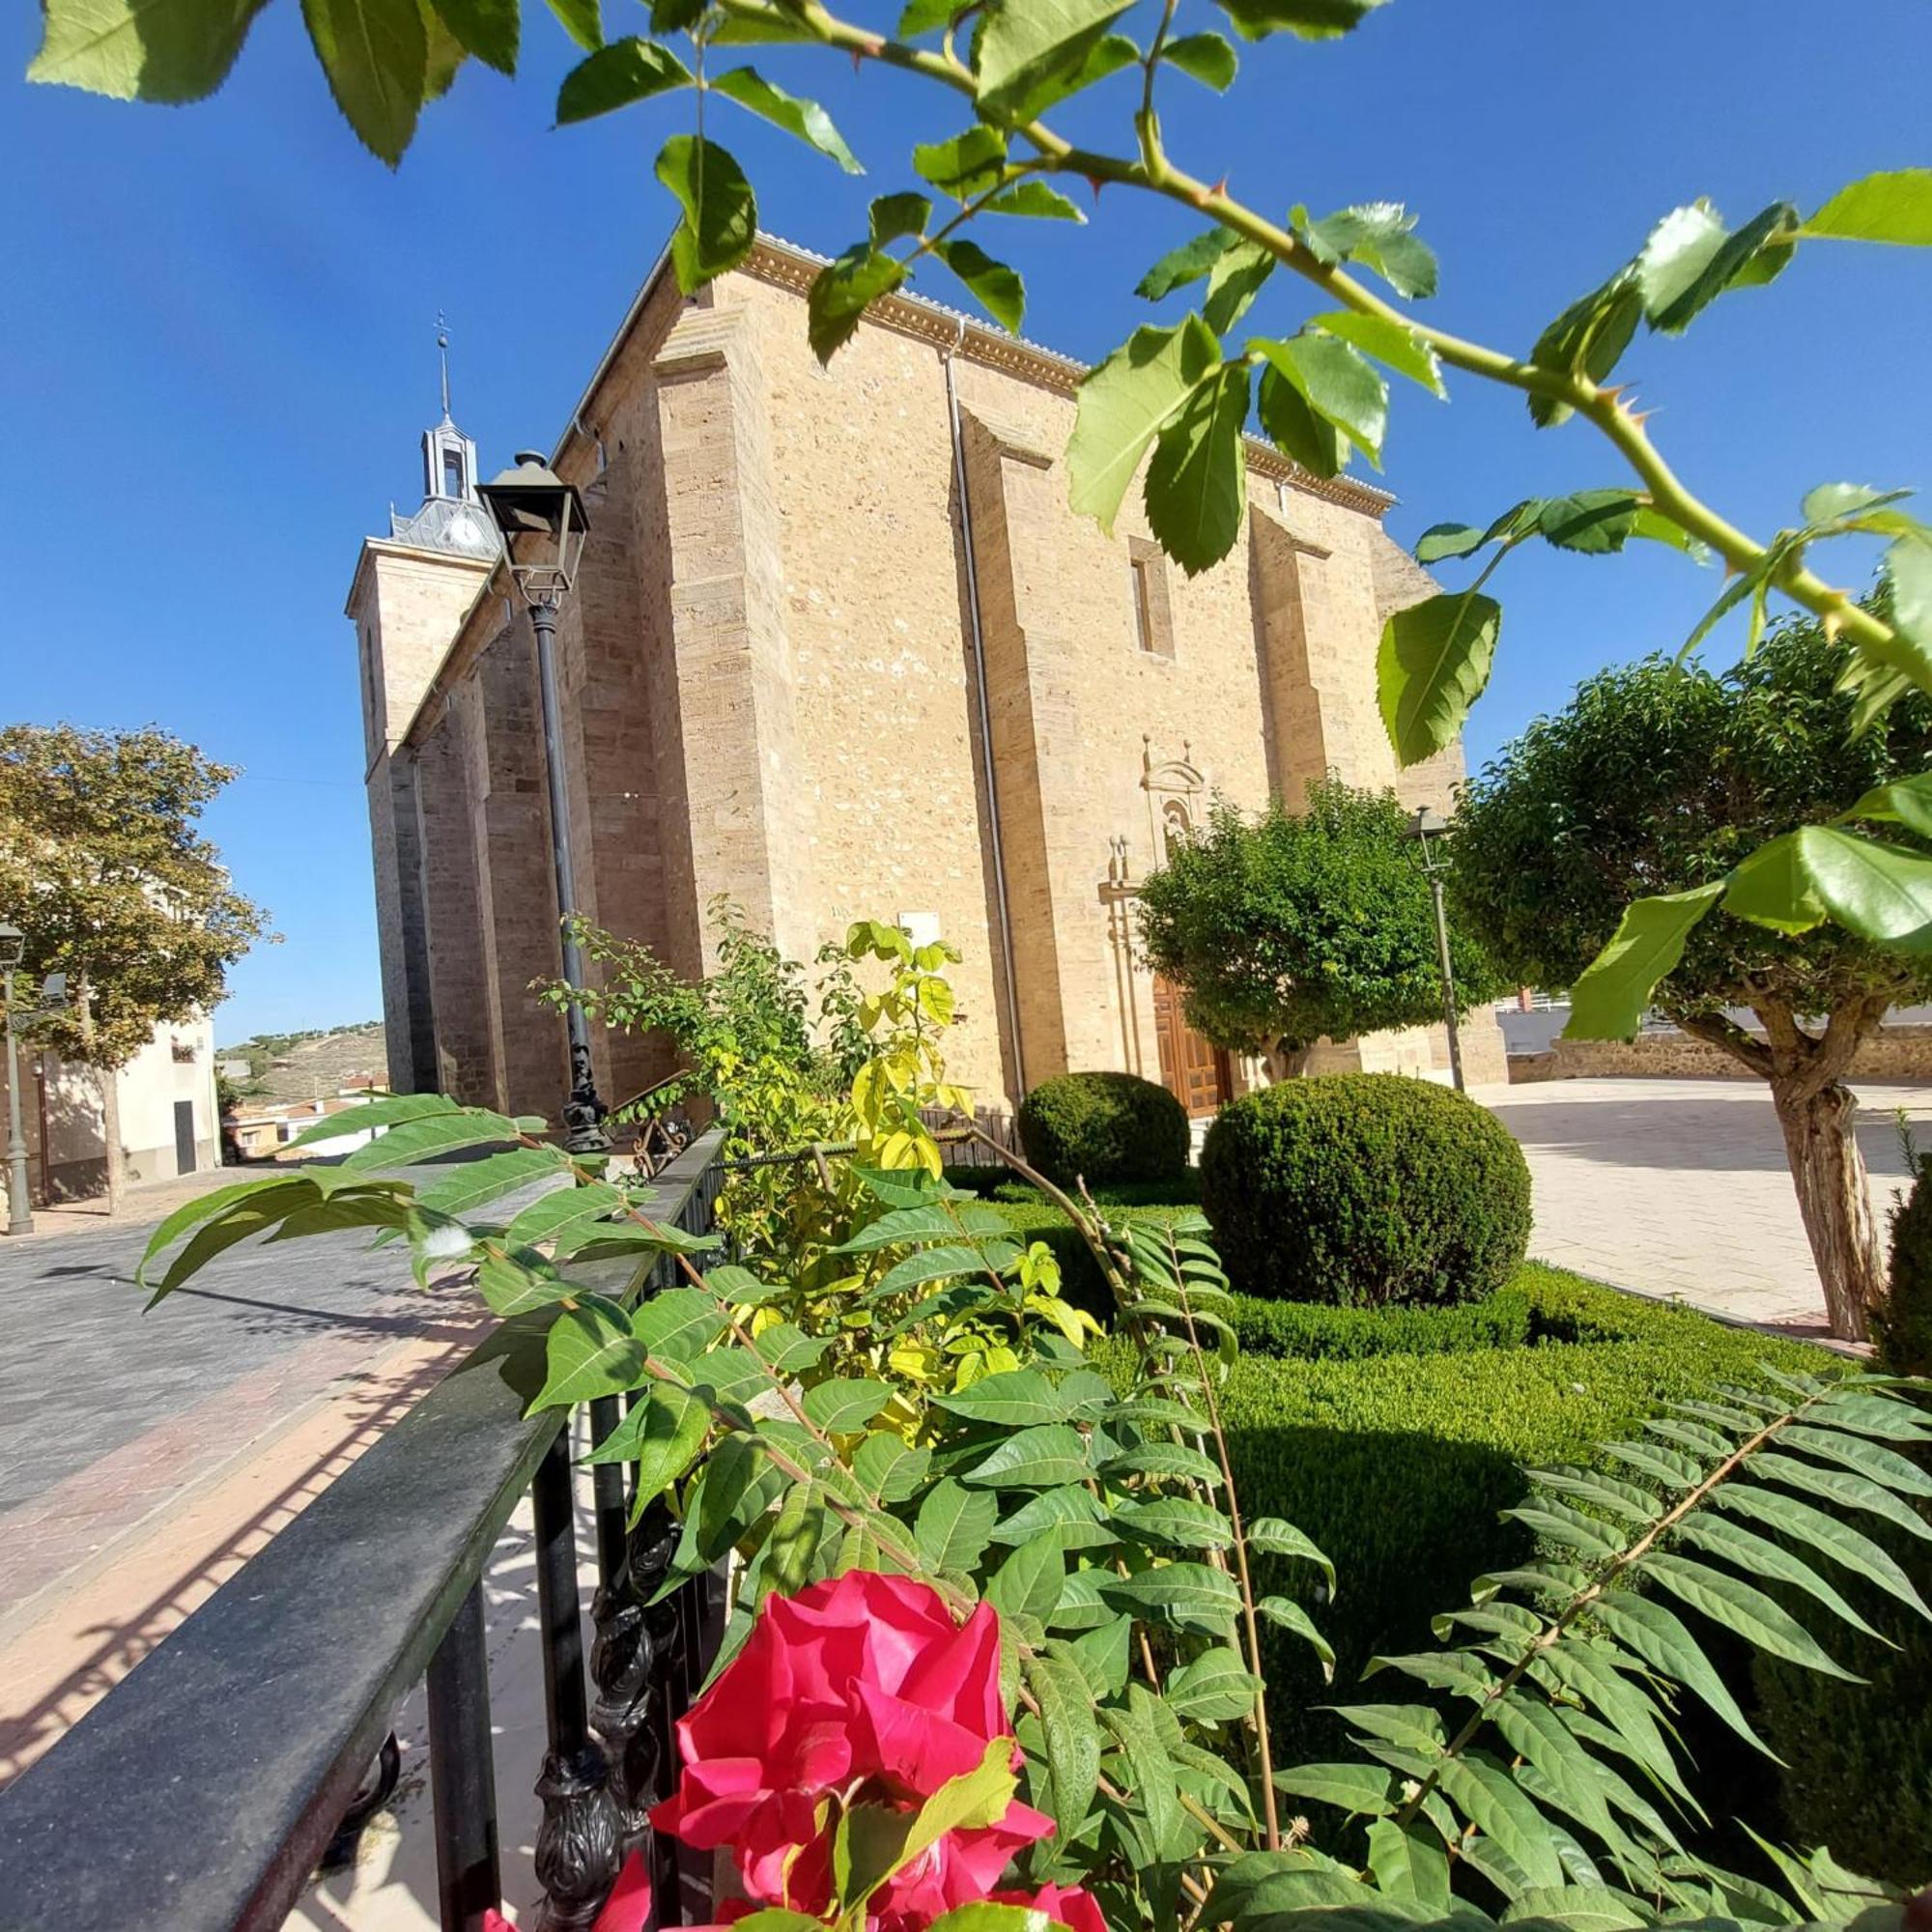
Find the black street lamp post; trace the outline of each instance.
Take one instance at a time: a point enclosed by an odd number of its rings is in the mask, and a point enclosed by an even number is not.
[[[478,489],[503,538],[506,565],[527,609],[535,639],[555,894],[563,923],[561,941],[563,979],[573,995],[585,985],[584,958],[568,923],[576,908],[554,658],[556,613],[574,582],[587,532],[587,519],[580,493],[553,471],[540,452],[518,452],[515,466]],[[572,1152],[596,1153],[609,1151],[611,1143],[602,1124],[609,1111],[595,1088],[586,1013],[581,1001],[573,998],[565,1008],[572,1085],[563,1108],[564,1147]]]
[[[1433,808],[1419,807],[1409,821],[1406,835],[1418,842],[1431,890],[1442,987],[1443,1009],[1452,1083],[1458,1093],[1465,1090],[1458,1025],[1458,1013],[1442,882],[1446,865],[1436,855],[1430,841],[1447,833],[1447,823]]]
[[[8,1235],[15,1236],[33,1233],[27,1149],[24,1133],[15,1016],[14,988],[15,974],[24,957],[25,937],[18,927],[0,923],[0,979],[6,1009],[5,1040],[7,1098],[9,1113],[8,1163]]]

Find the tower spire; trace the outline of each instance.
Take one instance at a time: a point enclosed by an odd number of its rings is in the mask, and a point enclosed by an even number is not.
[[[437,341],[440,362],[442,421],[448,423],[452,421],[448,363],[448,330],[445,315],[440,307],[437,319]]]

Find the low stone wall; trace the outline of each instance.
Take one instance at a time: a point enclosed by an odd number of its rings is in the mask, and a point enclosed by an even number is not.
[[[1758,1077],[1721,1049],[1685,1034],[1647,1034],[1631,1042],[1557,1039],[1549,1051],[1508,1057],[1508,1079],[1514,1084],[1581,1077],[1728,1077],[1749,1079]],[[1852,1078],[1886,1082],[1932,1081],[1932,1026],[1887,1027],[1862,1045],[1852,1066]]]

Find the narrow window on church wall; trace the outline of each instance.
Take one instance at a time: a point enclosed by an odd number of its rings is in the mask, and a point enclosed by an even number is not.
[[[1145,653],[1172,659],[1175,649],[1164,557],[1156,545],[1136,537],[1128,538],[1131,596],[1137,647]]]

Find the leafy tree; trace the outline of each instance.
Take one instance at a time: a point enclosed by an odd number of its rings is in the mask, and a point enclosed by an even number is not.
[[[119,733],[16,724],[0,728],[0,915],[26,933],[25,984],[54,971],[68,974],[69,1009],[36,1024],[36,1034],[68,1060],[109,1071],[122,1065],[150,1040],[156,1026],[209,1010],[224,996],[226,971],[265,930],[263,910],[234,891],[217,850],[196,827],[204,808],[238,773],[156,726]],[[122,1158],[113,1081],[103,1080],[109,1193],[118,1193]]]
[[[1724,675],[1654,658],[1588,679],[1563,713],[1535,723],[1464,790],[1450,887],[1460,911],[1520,980],[1558,988],[1577,982],[1634,895],[1721,878],[1764,841],[1795,823],[1831,839],[1844,837],[1828,824],[1848,799],[1885,810],[1870,794],[1903,774],[1922,771],[1932,751],[1932,703],[1917,696],[1892,707],[1872,730],[1852,734],[1853,696],[1836,687],[1842,659],[1816,621],[1776,627],[1754,656]],[[1884,1251],[1853,1126],[1856,1102],[1844,1080],[1856,1053],[1892,1004],[1932,995],[1932,956],[1877,946],[1832,924],[1783,934],[1745,917],[1727,900],[1690,928],[1652,997],[1662,1013],[1769,1082],[1834,1334],[1860,1339],[1885,1283]],[[1577,1015],[1585,1037],[1610,1026],[1591,983],[1577,984]],[[1726,1009],[1750,1009],[1763,1031],[1742,1027]]]
[[[1216,804],[1206,835],[1177,849],[1143,884],[1139,902],[1142,938],[1154,970],[1183,987],[1189,1022],[1218,1045],[1245,1053],[1277,1053],[1291,1071],[1301,1072],[1314,1042],[1435,1022],[1442,1015],[1442,987],[1431,895],[1414,842],[1406,838],[1406,815],[1393,791],[1357,790],[1332,779],[1310,787],[1304,811],[1290,813],[1277,802],[1251,823],[1227,804]],[[1451,925],[1452,963],[1460,995],[1472,1006],[1504,990],[1480,946]]]
[[[1394,374],[1440,396],[1449,373],[1520,392],[1537,427],[1587,424],[1616,456],[1618,479],[1430,532],[1424,560],[1495,552],[1474,583],[1398,611],[1385,626],[1378,662],[1381,711],[1400,759],[1412,764],[1450,741],[1491,674],[1503,611],[1483,587],[1504,554],[1530,538],[1603,555],[1642,538],[1724,563],[1727,580],[1696,636],[1741,606],[1758,629],[1774,592],[1828,621],[1845,644],[1845,670],[1874,714],[1910,690],[1932,693],[1932,528],[1897,506],[1907,492],[1828,481],[1804,494],[1798,523],[1761,541],[1686,488],[1615,369],[1639,328],[1674,337],[1719,298],[1771,282],[1820,242],[1932,245],[1932,168],[1898,169],[1852,181],[1808,213],[1776,199],[1733,230],[1703,197],[1666,212],[1629,257],[1537,333],[1527,353],[1475,342],[1417,312],[1437,287],[1437,265],[1409,210],[1387,200],[1281,216],[1240,200],[1211,154],[1189,168],[1166,148],[1159,104],[1178,87],[1234,88],[1241,61],[1222,25],[1243,40],[1329,41],[1381,18],[1385,0],[1168,0],[1155,15],[1131,13],[1126,0],[1014,0],[993,7],[918,0],[876,20],[844,19],[817,0],[675,0],[650,8],[650,34],[605,40],[597,7],[549,0],[584,57],[562,80],[554,118],[568,124],[645,102],[685,122],[660,148],[654,170],[680,209],[669,258],[687,294],[737,266],[754,245],[758,216],[753,185],[715,134],[740,109],[779,127],[849,173],[862,165],[825,111],[729,57],[753,43],[760,62],[806,52],[877,66],[928,93],[939,110],[909,160],[919,184],[873,199],[866,232],[819,273],[809,295],[808,338],[825,361],[852,337],[867,305],[937,264],[1003,328],[1021,328],[1026,296],[1020,275],[962,231],[982,217],[1085,221],[1079,205],[1051,184],[1108,185],[1171,201],[1206,225],[1149,270],[1136,291],[1153,302],[1188,290],[1189,313],[1136,330],[1084,381],[1066,464],[1071,504],[1109,529],[1137,476],[1155,539],[1190,574],[1225,558],[1244,524],[1249,422],[1306,472],[1332,477],[1357,453],[1379,463]],[[304,12],[336,101],[365,146],[393,165],[466,58],[513,73],[520,54],[521,5],[384,0],[381,32],[348,31],[327,7]],[[45,31],[29,77],[123,98],[183,102],[213,93],[233,66],[260,1],[45,0]],[[1824,922],[1890,945],[1932,923],[1932,865],[1860,834],[1786,844],[1731,909],[1773,924]],[[1900,596],[1889,613],[1864,609],[1813,566],[1844,537],[1883,540]],[[1632,943],[1605,961],[1619,1014],[1639,1010],[1663,963],[1657,947]],[[1315,289],[1318,312],[1236,333],[1278,270]],[[1696,900],[1662,893],[1634,910],[1633,940],[1693,923],[1715,903],[1715,889]],[[1081,140],[1063,132],[1061,110],[1075,99]],[[1280,92],[1255,107],[1279,116]]]

